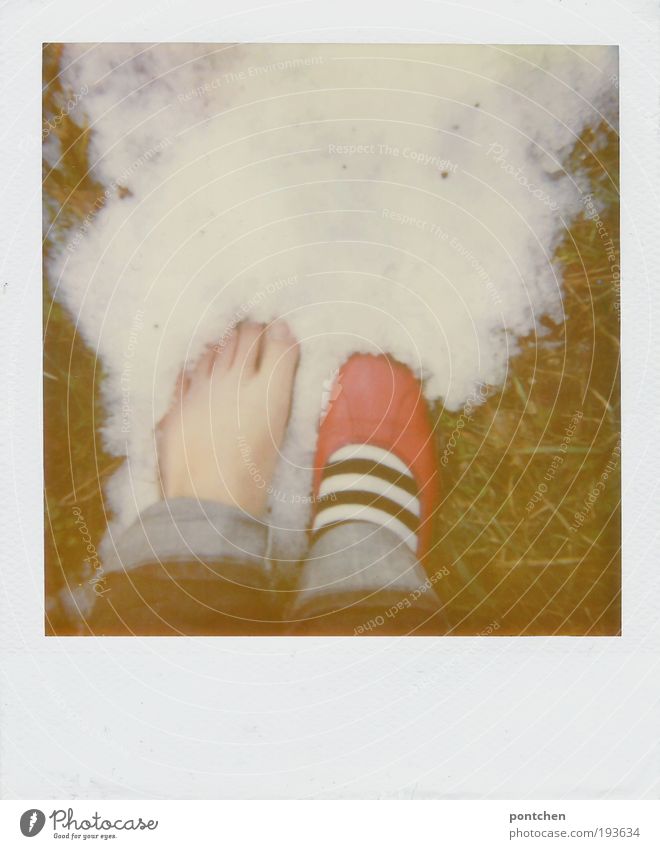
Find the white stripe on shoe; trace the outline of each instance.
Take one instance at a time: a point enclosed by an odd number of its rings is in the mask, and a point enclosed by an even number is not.
[[[405,490],[375,475],[363,473],[340,474],[333,474],[329,472],[322,481],[319,491],[319,497],[330,497],[334,493],[348,490],[365,491],[388,498],[394,501],[400,506],[413,513],[418,519],[420,514],[420,504],[418,498]]]
[[[402,460],[391,452],[373,445],[346,445],[332,454],[324,470],[318,498],[317,512],[312,527],[313,534],[340,523],[350,521],[367,521],[386,527],[394,532],[412,549],[416,550],[421,508],[416,484],[412,473]]]
[[[373,507],[356,504],[331,505],[317,514],[312,529],[313,533],[317,533],[331,526],[353,521],[369,522],[392,531],[415,553],[417,546],[417,535],[394,516],[387,512]]]
[[[328,464],[353,459],[370,460],[376,463],[380,463],[411,477],[413,476],[406,464],[397,456],[393,453],[387,450],[374,445],[366,444],[361,445],[357,444],[349,444],[335,451],[328,460]]]

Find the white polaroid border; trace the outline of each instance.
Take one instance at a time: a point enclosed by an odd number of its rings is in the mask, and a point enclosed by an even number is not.
[[[0,373],[2,381],[0,633],[1,637],[0,794],[5,798],[506,798],[657,798],[660,788],[658,745],[660,576],[657,493],[660,468],[659,341],[660,337],[658,129],[658,8],[652,0],[563,0],[382,3],[347,0],[245,4],[236,0],[165,0],[143,4],[130,0],[5,3],[0,13],[4,42],[0,57],[3,85],[2,161],[6,170],[1,204]],[[402,638],[144,639],[47,638],[43,636],[41,326],[41,177],[39,145],[17,143],[41,138],[41,42],[94,41],[330,41],[619,44],[620,48],[623,377],[623,636],[615,638]]]

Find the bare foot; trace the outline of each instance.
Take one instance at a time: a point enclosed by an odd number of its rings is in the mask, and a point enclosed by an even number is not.
[[[290,408],[294,377],[299,355],[298,344],[285,321],[280,320],[268,326],[246,322],[237,327],[222,345],[209,350],[179,384],[173,405],[158,426],[158,450],[162,487],[165,498],[190,497],[237,506],[256,517],[262,515],[266,507],[268,492],[284,435]]]

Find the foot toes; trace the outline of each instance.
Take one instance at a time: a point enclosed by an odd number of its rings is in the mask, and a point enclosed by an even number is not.
[[[234,327],[230,326],[220,338],[214,346],[213,349],[215,356],[212,366],[213,371],[221,370],[225,371],[230,368],[234,360],[237,348],[238,340],[238,330]]]
[[[271,372],[275,369],[284,376],[289,373],[292,378],[299,358],[299,347],[298,342],[286,321],[279,319],[268,326],[265,333],[261,362],[261,370]]]
[[[232,370],[236,370],[241,377],[250,376],[255,372],[260,357],[264,331],[264,325],[251,322],[243,322],[236,330],[237,337],[235,355],[232,364]]]
[[[194,384],[199,377],[207,377],[212,368],[216,354],[214,348],[210,347],[207,347],[194,366],[193,369],[186,373],[186,377],[188,384]]]

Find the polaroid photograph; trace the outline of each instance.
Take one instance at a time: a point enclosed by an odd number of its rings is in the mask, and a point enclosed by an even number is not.
[[[44,46],[44,387],[47,633],[59,635],[618,635],[621,622],[620,505],[618,51],[616,47],[374,44],[47,44]]]
[[[439,843],[457,847],[628,842],[644,849],[660,842],[660,663],[657,481],[660,477],[658,346],[660,18],[651,0],[384,4],[372,0],[246,5],[239,0],[160,0],[149,4],[30,0],[2,7],[3,169],[0,294],[3,504],[0,621],[0,845],[14,848],[27,840],[121,840],[125,846],[279,846]]]

